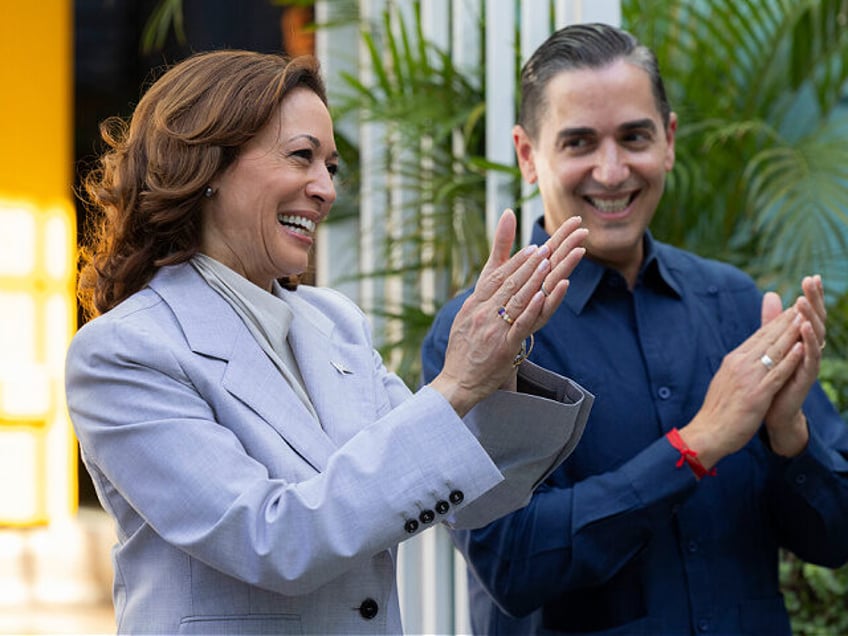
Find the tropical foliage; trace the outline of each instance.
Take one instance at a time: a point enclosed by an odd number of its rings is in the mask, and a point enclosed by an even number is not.
[[[724,0],[699,1],[629,0],[622,2],[624,25],[657,51],[672,104],[680,116],[677,165],[653,230],[669,241],[736,264],[753,274],[763,286],[794,295],[802,275],[816,270],[825,274],[832,303],[848,292],[848,269],[845,258],[848,243],[848,106],[845,89],[848,72],[848,4],[843,0]]]
[[[419,348],[440,303],[428,306],[424,299],[435,292],[441,302],[470,285],[488,255],[485,221],[485,176],[482,166],[485,101],[480,77],[469,77],[455,69],[449,52],[440,50],[425,39],[416,2],[409,22],[399,11],[385,10],[377,24],[361,24],[361,31],[374,81],[366,85],[356,75],[342,75],[349,96],[333,106],[335,119],[342,121],[349,117],[378,125],[381,135],[377,160],[384,173],[382,184],[390,184],[388,224],[380,269],[355,274],[360,277],[398,278],[403,281],[402,301],[375,308],[373,312],[394,323],[395,329],[386,329],[381,351],[392,356],[394,369],[412,386],[418,383],[420,376]],[[432,279],[422,275],[423,271],[436,273]]]

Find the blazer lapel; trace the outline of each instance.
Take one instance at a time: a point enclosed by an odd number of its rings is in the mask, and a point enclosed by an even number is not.
[[[224,388],[247,405],[309,463],[317,470],[323,470],[336,447],[327,436],[256,341],[241,319],[223,298],[208,285],[189,263],[160,269],[149,285],[172,308],[193,352],[227,361],[227,367],[221,382]]]
[[[289,333],[289,341],[305,384],[324,430],[336,445],[342,445],[374,418],[375,409],[372,382],[373,366],[372,351],[366,351],[358,344],[340,342],[338,337],[334,337],[335,327],[332,319],[294,292],[286,295],[286,299],[294,314]]]

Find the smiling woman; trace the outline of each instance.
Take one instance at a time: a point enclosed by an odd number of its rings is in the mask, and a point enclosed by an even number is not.
[[[187,260],[199,250],[202,236],[212,234],[205,240],[213,241],[216,225],[227,226],[214,211],[221,208],[214,201],[225,196],[260,197],[265,191],[248,182],[234,193],[219,193],[220,182],[260,161],[256,170],[280,160],[281,102],[297,86],[302,86],[306,102],[320,102],[326,113],[326,95],[313,58],[303,57],[288,64],[280,56],[220,51],[191,57],[156,82],[138,105],[129,126],[122,119],[110,118],[101,127],[102,136],[112,149],[85,181],[85,188],[95,208],[102,210],[99,228],[88,248],[83,249],[84,266],[80,288],[83,307],[91,315],[106,311],[145,285],[158,267]],[[256,231],[257,218],[235,231],[231,241]],[[321,121],[325,143],[332,143],[332,126],[328,113]],[[203,204],[210,204],[210,221],[201,232]],[[252,108],[242,107],[249,96]],[[293,156],[287,163],[304,160]],[[228,214],[239,214],[240,205]],[[122,209],[137,199],[137,205]],[[302,154],[303,149],[287,151]]]
[[[273,280],[282,276],[296,276],[306,270],[316,227],[327,215],[336,195],[332,180],[338,165],[331,118],[323,99],[310,89],[294,89],[269,121],[242,149],[232,165],[211,181],[214,195],[201,203],[204,216],[201,233],[201,251],[223,263],[263,289],[270,290]]]
[[[414,394],[386,369],[372,345],[369,320],[353,303],[335,291],[296,284],[309,263],[316,228],[335,201],[334,176],[338,160],[332,124],[316,60],[227,50],[198,54],[168,70],[144,95],[129,122],[112,118],[102,129],[109,148],[85,182],[89,205],[100,214],[84,254],[78,293],[93,318],[75,336],[67,356],[67,400],[84,459],[102,504],[117,522],[114,599],[119,633],[399,633],[401,629],[393,552],[398,543],[440,522],[456,527],[476,527],[525,504],[535,486],[571,452],[582,431],[593,398],[571,381],[524,362],[526,343],[564,299],[568,276],[582,256],[586,233],[577,217],[568,220],[544,243],[510,256],[517,224],[511,211],[502,216],[476,290],[457,317],[443,372]]]

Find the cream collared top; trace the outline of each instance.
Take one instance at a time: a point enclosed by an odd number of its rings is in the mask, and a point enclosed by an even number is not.
[[[216,290],[236,311],[259,344],[291,386],[294,391],[317,421],[318,416],[306,392],[301,374],[287,338],[290,326],[294,316],[292,311],[284,299],[284,291],[277,281],[273,281],[272,292],[269,293],[218,261],[202,253],[198,253],[191,259],[191,263],[212,288]]]

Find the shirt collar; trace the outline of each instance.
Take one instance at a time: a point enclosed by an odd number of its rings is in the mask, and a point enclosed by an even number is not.
[[[645,258],[637,280],[637,284],[651,285],[658,289],[664,287],[678,297],[682,297],[681,285],[674,275],[673,256],[664,245],[653,238],[649,230],[645,232],[644,242]]]
[[[219,289],[231,304],[236,304],[244,314],[242,317],[251,321],[265,336],[272,344],[284,341],[288,334],[293,316],[291,310],[283,299],[283,291],[277,281],[273,281],[272,293],[269,293],[222,263],[202,253],[198,253],[193,259],[213,272],[224,287]]]
[[[637,285],[644,285],[658,289],[664,288],[681,297],[680,287],[672,273],[672,269],[667,262],[668,256],[661,248],[661,244],[655,241],[648,230],[644,237],[644,246],[645,254],[642,266],[638,275]],[[582,258],[569,278],[570,285],[563,303],[576,314],[580,314],[595,292],[609,268],[590,259]],[[544,228],[544,217],[540,217],[533,226],[531,237],[531,244],[542,245],[550,236]]]

